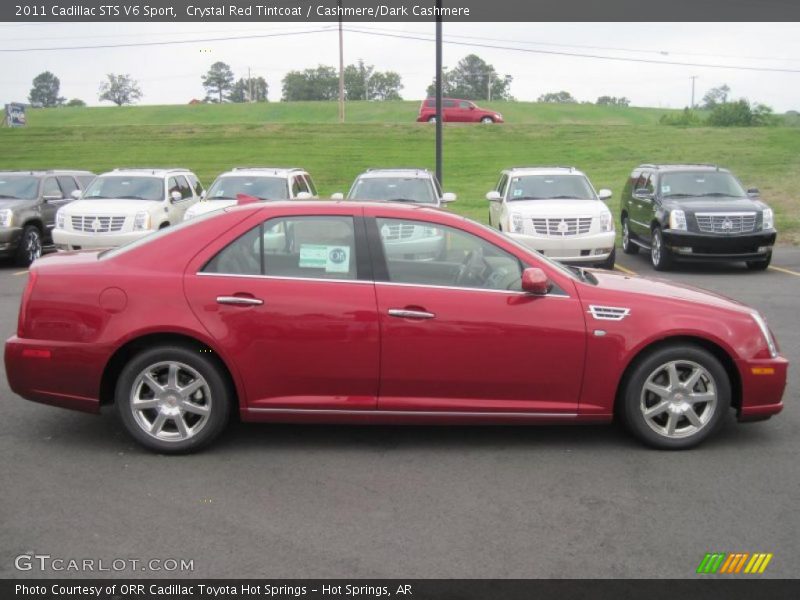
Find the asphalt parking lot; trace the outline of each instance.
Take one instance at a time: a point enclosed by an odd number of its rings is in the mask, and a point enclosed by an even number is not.
[[[64,573],[17,572],[13,557],[30,552],[72,559],[194,559],[194,573],[145,573],[208,577],[435,577],[458,578],[692,577],[705,552],[769,552],[775,555],[763,577],[796,577],[799,562],[800,429],[800,325],[800,249],[780,248],[767,272],[748,272],[743,265],[686,266],[659,276],[720,292],[754,306],[766,315],[791,366],[783,413],[764,423],[740,425],[731,417],[717,436],[696,450],[676,453],[647,450],[615,426],[467,428],[300,426],[236,424],[204,454],[166,458],[142,450],[128,438],[112,412],[98,417],[26,402],[10,392],[4,372],[0,382],[0,577],[58,576]],[[7,263],[0,263],[0,334],[4,340],[14,332],[25,272]],[[654,274],[644,258],[619,254],[620,269],[646,276]]]

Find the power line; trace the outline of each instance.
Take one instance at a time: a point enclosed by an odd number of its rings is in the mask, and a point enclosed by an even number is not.
[[[792,69],[772,67],[760,67],[727,65],[673,61],[658,61],[650,59],[604,55],[524,48],[469,42],[464,42],[443,40],[445,44],[520,52],[579,58],[586,58],[612,61],[640,63],[673,66],[679,66],[765,72],[800,73],[800,69]],[[350,28],[348,31],[365,35],[406,39],[410,39],[428,42],[434,42],[431,38],[411,35],[380,33]]]

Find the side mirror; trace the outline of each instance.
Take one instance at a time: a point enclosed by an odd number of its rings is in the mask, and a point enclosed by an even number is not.
[[[449,192],[445,192],[442,196],[442,202],[444,203],[448,203],[456,201],[457,197],[456,194]]]
[[[52,195],[44,195],[42,200],[46,202],[62,200],[63,196],[55,194],[50,194]]]
[[[488,201],[493,202],[498,202],[502,201],[502,198],[499,192],[495,190],[488,192],[485,197]]]
[[[646,188],[639,188],[634,191],[633,197],[638,199],[647,200],[653,200],[653,193]]]
[[[600,200],[605,201],[611,198],[613,195],[612,191],[608,189],[602,189],[598,191],[598,196]]]
[[[309,200],[313,198],[312,194],[308,192],[304,191],[300,192],[299,191],[295,198],[297,200]]]
[[[70,195],[72,199],[76,200],[80,199],[82,192],[79,190],[73,190]]]
[[[526,268],[523,272],[521,285],[523,291],[536,295],[546,295],[550,289],[550,283],[546,275],[542,269],[538,268]]]
[[[342,192],[338,192],[331,195],[331,200],[336,201],[340,201],[344,200],[344,196]]]
[[[205,200],[207,195],[206,190],[202,190],[199,197],[201,201],[202,200]]]
[[[175,203],[181,200],[183,198],[182,197],[181,193],[177,191],[172,191],[174,192],[171,192],[169,197],[171,202]]]
[[[749,188],[746,193],[750,196],[756,196],[756,197],[760,195],[760,192],[758,188]]]

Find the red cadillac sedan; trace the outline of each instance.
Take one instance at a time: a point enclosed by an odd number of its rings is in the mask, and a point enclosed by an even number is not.
[[[781,410],[788,365],[760,313],[723,297],[687,287],[615,273],[564,267],[473,221],[434,209],[387,203],[295,202],[250,204],[199,217],[114,250],[62,253],[35,261],[22,299],[17,334],[5,343],[5,367],[12,390],[30,400],[94,413],[113,403],[129,433],[144,446],[163,453],[187,452],[205,446],[221,433],[234,410],[245,421],[321,423],[499,424],[604,422],[619,417],[642,442],[663,449],[688,449],[711,435],[731,408],[742,421],[765,419]],[[420,236],[445,237],[445,251],[434,260],[420,250]]]

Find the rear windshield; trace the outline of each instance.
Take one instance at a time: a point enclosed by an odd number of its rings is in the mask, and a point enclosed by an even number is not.
[[[218,178],[212,185],[205,197],[209,200],[234,200],[238,194],[246,194],[264,200],[284,200],[289,199],[289,193],[287,179],[278,177],[250,176],[228,176]]]
[[[0,174],[0,199],[36,199],[38,192],[38,178],[26,175],[18,175]]]
[[[97,199],[126,199],[156,201],[163,201],[165,196],[164,180],[158,177],[146,176],[122,176],[110,175],[95,178],[83,195],[82,199],[92,200]]]
[[[587,179],[581,175],[528,175],[524,176],[512,177],[507,201],[529,200],[562,199],[595,200],[596,196]]]
[[[348,196],[348,200],[380,200],[428,204],[438,204],[430,180],[426,178],[380,177],[365,177],[357,180]]]

